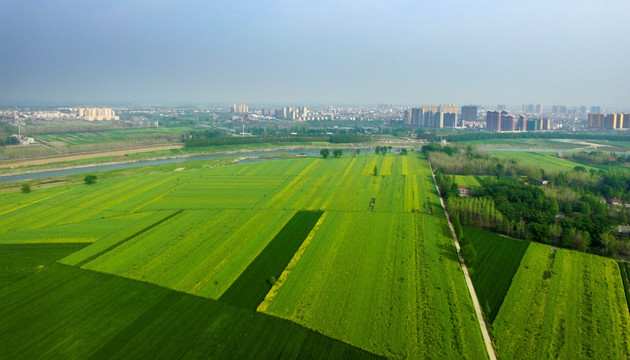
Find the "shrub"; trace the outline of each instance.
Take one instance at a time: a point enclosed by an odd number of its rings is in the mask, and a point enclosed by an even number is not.
[[[86,175],[84,178],[84,180],[85,184],[90,185],[96,183],[97,177],[96,175]]]

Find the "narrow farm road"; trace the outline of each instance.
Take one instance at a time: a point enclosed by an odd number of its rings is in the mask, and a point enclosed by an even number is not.
[[[454,241],[458,256],[459,261],[463,271],[468,289],[471,296],[479,324],[486,347],[488,355],[490,360],[496,360],[496,357],[492,343],[482,312],[474,287],[465,263],[460,251],[460,247],[454,228],[452,224],[436,181],[434,173],[430,162],[429,161],[430,168],[436,188],[440,197],[440,202],[443,209]]]

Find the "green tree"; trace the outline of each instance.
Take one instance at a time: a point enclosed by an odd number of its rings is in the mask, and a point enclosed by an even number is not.
[[[464,240],[464,236],[461,224],[457,213],[454,213],[451,217],[451,221],[453,225],[456,235],[461,244]]]
[[[377,167],[376,165],[373,170],[374,177],[375,176],[377,176],[378,172]]]
[[[361,149],[356,149],[355,152],[355,153],[357,157],[360,153]]]
[[[97,177],[96,175],[89,174],[91,175],[85,175],[84,180],[85,184],[90,185],[96,183]]]
[[[342,150],[340,149],[336,149],[333,151],[333,155],[336,157],[340,157],[342,154]]]
[[[30,193],[31,191],[31,187],[29,183],[22,183],[21,186],[21,192],[24,193]]]
[[[327,158],[328,157],[330,152],[329,153],[329,149],[321,149],[320,153],[323,158]]]
[[[473,244],[466,244],[468,245],[462,247],[461,249],[461,253],[463,257],[467,264],[472,266],[472,265],[475,261],[477,257],[477,253],[475,249],[472,245]]]
[[[617,249],[617,239],[610,232],[606,232],[602,234],[601,239],[602,244],[604,245],[605,255],[609,256],[614,255],[616,255]]]

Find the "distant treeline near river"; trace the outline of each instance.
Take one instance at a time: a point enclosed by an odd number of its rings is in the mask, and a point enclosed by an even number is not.
[[[264,143],[279,143],[302,142],[319,142],[342,143],[359,143],[369,141],[372,137],[360,135],[354,135],[335,134],[331,135],[279,135],[257,136],[249,136],[239,137],[235,136],[227,137],[208,137],[210,138],[200,137],[190,138],[184,140],[186,147],[200,147],[205,146],[228,145]]]
[[[475,132],[473,133],[466,133],[447,135],[443,135],[442,138],[450,142],[460,142],[491,139],[520,139],[525,138],[548,139],[569,139],[592,140],[626,141],[630,141],[630,133],[617,134],[609,133],[600,133],[586,132],[582,133],[560,132],[528,132],[500,133]],[[433,140],[439,139],[439,136],[435,135]]]

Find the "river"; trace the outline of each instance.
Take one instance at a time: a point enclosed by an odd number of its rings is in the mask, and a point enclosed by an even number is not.
[[[266,156],[277,154],[287,154],[294,155],[305,154],[308,156],[319,156],[319,149],[293,149],[291,150],[278,150],[249,152],[191,156],[187,157],[169,158],[132,162],[128,162],[104,165],[84,166],[66,169],[37,171],[21,174],[0,176],[0,182],[12,182],[55,177],[76,174],[139,167],[188,162],[210,160],[222,158],[237,157],[251,157],[253,158],[265,155]],[[341,149],[345,152],[354,152],[354,149]]]

